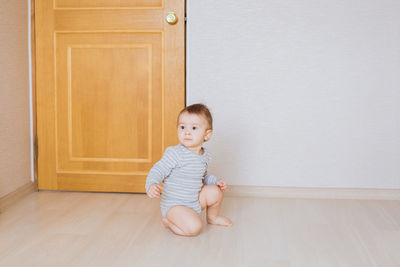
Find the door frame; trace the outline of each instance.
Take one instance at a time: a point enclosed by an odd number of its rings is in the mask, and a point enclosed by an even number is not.
[[[32,112],[32,128],[33,133],[31,142],[33,142],[33,161],[34,187],[35,191],[39,191],[38,188],[38,156],[37,158],[38,153],[37,130],[37,119],[36,96],[36,56],[35,33],[35,0],[30,0],[30,12],[29,17],[31,25],[31,29],[29,38],[31,43],[30,45],[31,53],[31,66],[30,64],[31,72],[31,79],[32,97],[31,102],[32,108],[31,112]]]

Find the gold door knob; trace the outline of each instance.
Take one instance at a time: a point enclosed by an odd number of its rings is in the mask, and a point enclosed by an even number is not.
[[[165,18],[167,22],[168,23],[172,25],[177,23],[178,20],[176,14],[173,12],[168,12],[166,18]]]

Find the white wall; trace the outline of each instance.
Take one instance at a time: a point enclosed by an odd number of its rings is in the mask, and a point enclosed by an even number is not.
[[[208,171],[224,178],[231,184],[240,185],[326,187],[400,188],[400,0],[339,0],[331,1],[309,0],[260,0],[244,1],[210,0],[192,1],[188,0],[187,62],[187,104],[203,102],[211,108],[215,119],[214,136],[207,146],[215,157]]]
[[[28,9],[26,1],[14,1],[0,0],[0,100],[0,198],[5,196],[30,183],[30,168],[31,164],[30,159],[31,150],[30,143],[31,139],[30,134],[30,124],[29,77],[28,72],[29,68],[28,49]]]

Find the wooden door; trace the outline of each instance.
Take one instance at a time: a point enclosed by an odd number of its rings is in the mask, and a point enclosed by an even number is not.
[[[145,192],[144,185],[147,174],[153,164],[160,159],[166,147],[177,144],[176,131],[176,115],[185,106],[184,55],[185,28],[184,21],[184,0],[36,0],[35,5],[37,124],[38,150],[38,187],[42,190],[100,191],[115,192]],[[168,12],[175,12],[178,19],[176,25],[168,24],[165,19]]]

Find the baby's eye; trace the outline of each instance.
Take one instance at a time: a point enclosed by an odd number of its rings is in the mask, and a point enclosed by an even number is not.
[[[180,126],[180,129],[184,129],[185,127],[184,126]]]
[[[196,130],[198,128],[194,126],[194,127],[191,128],[194,130]]]

